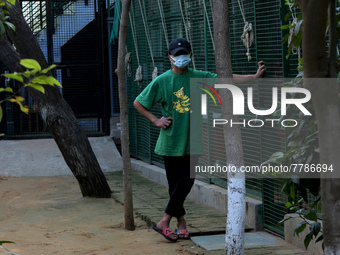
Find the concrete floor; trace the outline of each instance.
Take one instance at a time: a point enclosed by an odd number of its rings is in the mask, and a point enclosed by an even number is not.
[[[187,250],[189,254],[195,254],[216,255],[225,254],[224,245],[224,238],[226,217],[223,213],[187,198],[185,202],[187,228],[193,238],[190,240],[180,240],[182,247]],[[155,182],[145,177],[135,170],[132,177],[133,185],[133,200],[135,213],[145,220],[150,227],[158,222],[161,218],[168,200],[168,192],[166,187]],[[282,239],[266,232],[245,232],[245,254],[257,255],[264,254],[308,254],[307,252],[289,244]],[[112,195],[115,200],[121,203],[124,201],[123,192],[122,171],[117,171],[105,174],[112,189],[113,193]],[[177,228],[174,220],[170,225],[173,230]],[[155,232],[155,238],[163,239],[163,237]],[[245,230],[249,231],[249,227],[245,226]]]
[[[1,162],[0,171],[0,175],[11,176],[51,176],[72,175],[56,145],[53,139],[40,139],[38,140],[0,140],[0,147]],[[187,199],[185,205],[187,212],[186,219],[188,223],[188,229],[192,236],[192,240],[180,240],[182,247],[187,250],[189,254],[209,254],[214,255],[221,254],[225,254],[224,247],[225,215],[219,211],[203,205],[190,199]],[[164,209],[168,200],[168,195],[167,188],[147,178],[136,171],[133,172],[133,183],[134,209],[137,214],[151,226],[160,220],[163,214]],[[113,198],[119,202],[123,203],[123,192],[122,171],[122,162],[121,157],[112,139],[108,137],[89,138],[92,147],[113,191]],[[281,239],[264,232],[256,232],[254,233],[246,232],[246,244],[245,254],[309,254],[304,251],[293,246]],[[155,232],[155,238],[164,238]],[[249,226],[245,226],[245,230],[250,231]],[[177,228],[174,224],[173,229]]]

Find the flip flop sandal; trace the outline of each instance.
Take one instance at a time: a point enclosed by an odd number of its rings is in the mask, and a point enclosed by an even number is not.
[[[190,239],[189,232],[184,228],[179,230],[176,229],[175,231],[176,235],[177,233],[178,239]],[[178,235],[187,235],[187,237],[181,237]]]
[[[178,239],[173,239],[168,236],[175,233],[173,232],[172,231],[170,227],[165,228],[162,232],[160,229],[159,230],[155,224],[153,227],[152,225],[152,229],[159,233],[160,234],[166,239],[169,241],[174,242],[178,241],[176,240]]]

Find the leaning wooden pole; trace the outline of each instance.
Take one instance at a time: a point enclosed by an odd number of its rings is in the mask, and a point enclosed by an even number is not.
[[[128,22],[131,3],[131,0],[122,0],[122,11],[121,15],[119,31],[118,50],[118,61],[117,68],[115,71],[118,76],[119,99],[120,103],[120,111],[121,133],[121,147],[123,162],[123,175],[124,197],[124,207],[125,229],[130,230],[135,230],[134,221],[133,207],[132,186],[132,181],[131,177],[132,173],[130,156],[129,135],[128,110],[127,93],[126,89],[125,66],[125,52],[127,32]]]

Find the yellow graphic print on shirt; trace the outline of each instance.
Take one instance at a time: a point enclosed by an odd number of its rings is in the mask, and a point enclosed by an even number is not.
[[[178,99],[178,101],[176,103],[175,101],[173,102],[174,106],[173,107],[177,112],[182,113],[186,112],[190,110],[190,98],[186,95],[184,93],[184,87],[181,88],[181,89],[176,92],[174,92],[174,94]]]

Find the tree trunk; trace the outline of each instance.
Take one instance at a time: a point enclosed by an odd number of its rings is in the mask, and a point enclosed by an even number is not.
[[[60,93],[58,88],[49,86],[45,86],[45,94],[39,92],[30,88],[28,90],[33,99],[37,104],[42,118],[55,140],[67,164],[76,178],[78,182],[83,196],[97,197],[106,198],[111,197],[111,191],[104,175],[101,170],[90,144],[83,130],[74,115],[71,109]],[[11,30],[7,31],[16,48],[15,50],[6,38],[0,40],[0,60],[9,68],[11,72],[20,72],[24,69],[19,65],[20,59],[28,58],[37,60],[44,69],[48,66],[47,62],[36,39],[33,35],[24,18],[21,9],[19,1],[16,1],[16,5],[10,8],[10,22],[16,27],[16,31]]]
[[[314,0],[306,1],[297,1],[302,9],[304,21],[303,40],[304,76],[304,86],[310,90],[318,124],[318,129],[320,152],[320,163],[333,167],[333,172],[322,173],[321,178],[321,188],[323,227],[325,254],[340,254],[340,224],[339,220],[340,214],[340,184],[339,180],[340,160],[339,156],[340,152],[340,130],[339,107],[338,98],[339,92],[336,80],[336,64],[334,51],[337,43],[336,29],[334,17],[335,13],[335,0],[332,1],[328,0],[322,1]],[[326,42],[325,33],[327,25],[328,8],[330,3],[333,5],[330,11],[332,18],[330,24],[330,54],[327,58],[326,51]],[[324,78],[322,81],[314,78]],[[325,79],[327,76],[334,79]]]
[[[132,182],[131,177],[132,173],[130,155],[129,131],[128,114],[128,107],[126,86],[125,69],[125,52],[127,31],[131,0],[122,0],[122,10],[120,22],[118,53],[118,57],[116,73],[118,77],[119,96],[120,108],[121,136],[121,141],[122,149],[121,147],[123,162],[123,175],[124,197],[124,207],[125,229],[130,230],[135,230],[134,222],[133,207],[132,186]]]
[[[238,125],[230,126],[224,124],[224,135],[226,150],[227,166],[235,166],[238,171],[234,173],[228,173],[228,198],[227,213],[226,236],[226,254],[244,254],[244,237],[245,215],[245,175],[238,170],[243,166],[243,152],[240,129]],[[224,83],[231,84],[232,73],[232,69],[230,48],[229,25],[229,16],[228,1],[222,0],[214,0],[213,5],[214,36],[215,46],[215,57],[216,69],[219,79],[219,83],[221,83],[221,78],[226,78]],[[223,104],[222,111],[222,119],[233,120],[233,122],[238,122],[238,117],[233,115],[232,111],[233,107],[232,102],[233,102],[232,95],[228,89],[220,89],[219,92],[221,96]]]

